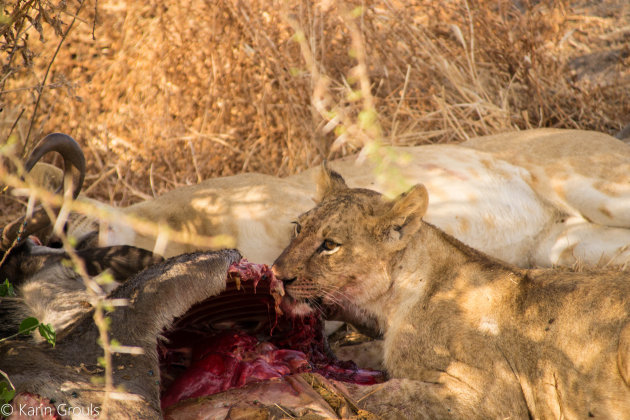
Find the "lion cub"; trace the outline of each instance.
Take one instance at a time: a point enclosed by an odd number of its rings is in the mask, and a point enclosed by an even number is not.
[[[392,201],[371,190],[348,188],[341,177],[324,166],[318,187],[319,205],[298,218],[294,238],[273,265],[276,275],[283,280],[286,288],[285,304],[296,314],[305,314],[319,308],[340,306],[355,319],[375,320],[384,337],[384,363],[390,375],[399,385],[380,393],[381,397],[411,405],[406,411],[416,417],[445,418],[630,418],[630,274],[621,272],[581,272],[517,269],[478,252],[422,220],[428,205],[428,194],[423,185],[417,185]],[[409,394],[398,399],[394,392]]]

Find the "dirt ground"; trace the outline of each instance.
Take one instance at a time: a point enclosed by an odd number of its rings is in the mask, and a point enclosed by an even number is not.
[[[51,8],[51,16],[61,19],[59,35],[44,21],[41,38],[36,23],[26,27],[27,40],[12,58],[8,49],[2,50],[3,69],[0,122],[0,142],[6,142],[10,133],[29,150],[45,134],[58,130],[72,135],[84,148],[89,165],[85,194],[121,206],[155,196],[167,190],[207,178],[251,171],[280,175],[294,173],[328,158],[350,153],[362,145],[361,114],[366,108],[366,95],[360,95],[360,76],[356,68],[362,49],[352,44],[357,36],[366,55],[365,62],[373,108],[377,113],[376,132],[384,141],[398,145],[461,141],[467,137],[541,126],[591,129],[613,134],[630,122],[630,4],[627,0],[577,1],[480,0],[437,2],[426,0],[339,1],[195,0],[84,0],[68,1],[65,10]],[[3,219],[11,216],[23,205],[5,196],[0,199]],[[56,49],[76,14],[76,21],[55,56]],[[50,65],[44,90],[35,88],[42,82]]]

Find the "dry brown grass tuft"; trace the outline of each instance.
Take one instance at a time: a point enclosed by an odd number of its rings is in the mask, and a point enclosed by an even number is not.
[[[325,108],[355,120],[362,108],[352,70],[357,65],[351,45],[351,34],[340,10],[364,6],[357,22],[368,59],[367,71],[384,138],[394,144],[459,141],[468,137],[519,128],[546,126],[592,129],[613,133],[630,120],[630,7],[625,0],[588,1],[456,0],[448,2],[393,0],[344,2],[340,0],[287,2],[259,0],[164,0],[98,0],[96,28],[92,38],[95,2],[87,2],[52,67],[48,82],[54,88],[44,89],[29,145],[48,132],[62,131],[72,135],[84,146],[89,164],[87,194],[118,205],[126,205],[183,184],[194,183],[206,178],[248,171],[285,175],[305,168],[331,154],[331,146],[346,127],[335,127],[334,115],[317,113],[316,100],[326,100]],[[47,43],[41,43],[31,27],[28,43],[35,54],[32,66],[8,77],[0,99],[4,107],[0,137],[3,142],[21,110],[25,110],[14,131],[24,140],[37,95],[33,87],[40,83],[59,40],[50,26],[43,25]],[[294,37],[295,25],[303,30],[314,64],[327,83],[319,86]],[[59,14],[65,31],[78,2],[73,1]],[[333,156],[353,151],[352,142],[346,142]]]

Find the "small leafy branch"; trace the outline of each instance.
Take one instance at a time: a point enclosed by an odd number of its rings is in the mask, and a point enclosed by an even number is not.
[[[16,337],[22,334],[26,335],[30,334],[36,330],[39,331],[40,335],[50,344],[54,347],[56,343],[56,333],[52,325],[48,324],[44,324],[40,322],[36,317],[30,317],[25,319],[21,322],[17,333],[10,336],[4,337],[0,340],[2,342]]]
[[[52,27],[59,40],[55,51],[46,69],[44,76],[36,88],[37,93],[26,136],[23,140],[22,159],[26,156],[30,146],[29,140],[38,112],[40,103],[51,68],[86,1],[80,0],[76,9],[72,14],[66,12],[67,0],[54,1],[50,0],[17,0],[13,4],[0,0],[0,37],[6,42],[0,42],[0,53],[4,57],[0,71],[0,108],[1,108],[7,80],[23,69],[33,67],[33,54],[29,48],[28,29],[33,28],[40,34],[40,41],[44,41],[43,23]],[[105,368],[105,396],[102,409],[102,417],[107,417],[109,399],[114,391],[112,375],[112,348],[108,334],[109,321],[105,313],[109,307],[105,300],[105,294],[95,279],[88,276],[83,263],[76,254],[72,245],[72,240],[64,235],[60,228],[65,223],[68,209],[71,205],[69,197],[64,197],[60,214],[56,216],[52,210],[51,200],[47,200],[34,192],[33,199],[38,198],[51,220],[57,220],[54,226],[76,270],[86,283],[86,289],[92,293],[94,300],[94,320],[99,332],[99,341],[105,352],[101,362]],[[4,339],[0,342],[24,333],[30,333],[37,330],[53,347],[57,336],[51,326],[43,324],[35,318],[28,318],[21,323],[18,334]],[[69,14],[73,18],[64,30],[60,16],[65,13]],[[6,184],[9,177],[0,165],[0,178]],[[6,281],[2,287],[9,293],[13,293],[13,287]],[[13,127],[5,142],[9,147],[12,137]],[[22,63],[17,65],[15,58],[19,53],[22,57]],[[23,173],[21,165],[19,161],[15,162],[19,174]],[[18,118],[22,117],[23,109]],[[16,119],[13,128],[18,123]],[[0,265],[5,261],[1,260]]]
[[[39,331],[40,335],[50,344],[54,347],[56,343],[56,333],[51,324],[44,324],[34,317],[28,317],[20,323],[17,333],[0,339],[0,343],[16,337],[20,335],[26,335],[30,334],[36,330]],[[3,283],[0,283],[0,297],[14,297],[16,296],[13,285],[9,281],[7,278]]]
[[[51,26],[57,35],[61,37],[62,31],[61,21],[58,16],[66,7],[66,1],[59,1],[57,5],[48,0],[18,0],[14,3],[0,0],[0,37],[4,42],[0,43],[0,52],[7,56],[2,64],[2,76],[0,80],[0,92],[4,91],[4,87],[8,78],[25,68],[32,68],[34,54],[29,48],[27,30],[32,27],[39,32],[41,41],[45,40],[42,22]],[[18,55],[22,58],[21,64],[15,63]]]
[[[8,279],[5,279],[4,283],[0,283],[0,297],[12,297],[16,296],[15,293],[13,286],[9,281]]]
[[[56,343],[56,333],[53,327],[49,324],[44,324],[34,317],[30,317],[25,319],[21,322],[17,333],[11,336],[3,337],[0,341],[1,342],[14,338],[20,335],[27,335],[32,333],[33,331],[38,330],[41,336],[54,347]],[[5,379],[0,381],[0,406],[10,402],[15,397],[15,388],[6,373],[0,370],[0,374]],[[0,286],[0,297],[15,297],[15,293],[13,285],[6,279]]]
[[[334,84],[333,78],[327,75],[324,66],[318,62],[312,48],[314,41],[307,39],[306,32],[290,8],[289,2],[285,2],[284,18],[295,32],[293,39],[299,44],[302,55],[311,77],[313,86],[311,102],[318,115],[326,121],[323,129],[327,132],[334,131],[336,138],[331,148],[331,152],[343,145],[361,148],[360,159],[367,159],[374,165],[376,178],[386,196],[395,196],[409,189],[412,185],[400,172],[394,163],[405,165],[410,157],[398,152],[386,145],[375,98],[372,93],[372,85],[368,70],[368,56],[360,23],[363,16],[367,11],[366,7],[359,6],[349,9],[343,0],[327,2],[328,6],[336,7],[339,18],[346,28],[350,36],[349,56],[356,60],[356,64],[349,72],[342,85],[345,92],[345,100],[335,101],[335,95],[331,93]],[[299,70],[294,70],[294,74],[299,74]]]
[[[43,23],[49,25],[60,39],[54,54],[47,67],[41,83],[34,87],[37,91],[36,99],[31,116],[22,151],[23,158],[29,149],[29,139],[37,116],[42,95],[46,87],[51,87],[46,84],[52,66],[59,51],[72,28],[86,0],[81,0],[75,12],[71,14],[72,19],[64,33],[63,28],[63,23],[60,17],[66,10],[67,0],[59,0],[56,4],[49,0],[18,0],[10,10],[5,0],[0,0],[0,37],[5,41],[0,43],[0,53],[3,57],[3,62],[0,71],[0,109],[5,92],[5,86],[7,81],[22,70],[32,68],[34,54],[29,48],[29,29],[33,28],[39,33],[41,42],[45,41]],[[18,53],[22,56],[22,64],[16,64],[15,58]],[[15,122],[14,128],[23,113],[23,108]],[[12,129],[8,137],[11,136]]]
[[[8,173],[4,167],[0,165],[0,179],[6,186],[25,188],[29,189],[31,195],[27,209],[27,214],[32,212],[35,200],[39,201],[41,206],[53,223],[53,229],[60,239],[69,259],[69,263],[84,281],[86,289],[92,296],[94,309],[94,321],[99,331],[99,343],[103,349],[104,355],[99,361],[104,367],[105,374],[103,379],[105,390],[101,413],[103,418],[107,418],[109,402],[115,392],[113,384],[112,357],[113,348],[108,335],[109,321],[105,312],[114,308],[106,299],[106,295],[98,283],[110,281],[106,275],[95,278],[88,275],[84,262],[79,258],[73,246],[73,240],[65,235],[63,230],[68,214],[73,202],[71,194],[65,194],[62,198],[28,182],[28,176],[26,182]],[[17,334],[1,339],[0,343],[11,338],[37,330],[43,338],[54,346],[56,341],[56,333],[50,325],[42,323],[32,316],[21,323]],[[18,174],[25,172],[20,160],[16,158],[11,147],[0,148],[0,154],[6,153],[17,169]],[[6,296],[16,295],[10,282],[6,281],[1,286],[2,290],[6,292]],[[59,214],[55,213],[54,208],[60,208]],[[1,389],[9,390],[7,385],[3,385]],[[5,261],[0,260],[0,266]],[[9,254],[11,247],[5,254]]]
[[[14,397],[16,392],[15,388],[10,379],[6,373],[0,370],[0,375],[5,379],[0,381],[0,406],[9,403]]]

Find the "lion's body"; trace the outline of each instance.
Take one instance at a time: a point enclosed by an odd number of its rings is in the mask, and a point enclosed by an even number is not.
[[[628,200],[627,166],[630,161],[630,146],[608,135],[580,130],[538,129],[475,138],[461,145],[432,145],[392,148],[393,154],[404,158],[391,164],[390,170],[400,173],[386,186],[378,184],[373,163],[360,162],[353,156],[331,162],[331,167],[346,178],[350,186],[372,188],[382,192],[403,179],[411,183],[424,182],[432,197],[425,219],[466,243],[491,255],[522,267],[583,264],[591,266],[610,263],[622,265],[630,261],[630,226]],[[171,256],[201,248],[200,243],[186,243],[193,236],[229,235],[250,261],[271,263],[289,242],[292,218],[313,207],[312,170],[285,178],[256,174],[246,174],[207,180],[199,184],[176,189],[161,196],[120,210],[123,215],[157,223],[152,233],[142,233],[127,220],[112,215],[106,229],[101,228],[101,245],[130,244]],[[87,224],[74,223],[69,231],[77,236],[99,227],[92,222]],[[164,226],[181,233],[156,240]],[[571,157],[563,158],[563,150]]]
[[[589,132],[588,138],[581,141],[578,130],[541,129],[521,132],[519,136],[496,135],[474,138],[461,145],[489,153],[495,157],[527,170],[531,176],[525,179],[541,198],[552,204],[568,216],[579,216],[603,226],[620,227],[630,227],[630,214],[623,204],[630,199],[630,160],[628,155],[629,145],[620,141],[612,142],[610,136],[595,132]]]
[[[123,209],[125,214],[166,225],[181,233],[170,239],[165,255],[172,256],[197,250],[200,246],[187,243],[189,235],[199,235],[210,236],[223,235],[231,237],[239,247],[244,248],[244,254],[252,260],[270,263],[279,254],[286,243],[279,238],[288,238],[291,218],[298,214],[297,209],[309,209],[312,205],[311,192],[300,187],[289,180],[261,174],[240,174],[242,175],[207,180],[197,185],[184,187],[171,191],[155,200],[142,202]],[[155,235],[137,234],[132,241],[137,246],[147,249],[154,249],[156,239]]]
[[[605,271],[580,272],[549,270],[523,270],[491,258],[473,249],[421,219],[427,208],[427,192],[420,185],[393,201],[387,201],[373,191],[347,188],[334,174],[325,172],[320,183],[321,201],[317,207],[299,217],[300,231],[274,264],[274,272],[286,282],[288,307],[297,313],[310,312],[313,305],[341,305],[345,310],[376,321],[384,334],[384,365],[393,378],[412,381],[405,386],[393,386],[386,393],[408,393],[398,397],[411,407],[408,412],[431,418],[630,418],[630,277],[624,272]],[[394,396],[378,394],[364,401],[373,409]]]

